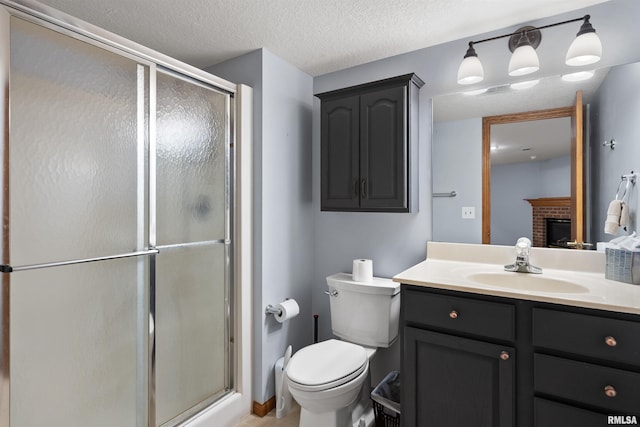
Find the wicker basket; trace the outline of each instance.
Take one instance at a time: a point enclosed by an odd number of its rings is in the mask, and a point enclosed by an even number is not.
[[[373,400],[373,404],[375,419],[375,423],[376,427],[400,427],[400,414],[397,413],[391,414],[387,413],[394,411],[386,409],[383,405]]]
[[[376,427],[400,427],[400,373],[397,371],[391,371],[374,389],[371,393],[375,418]]]

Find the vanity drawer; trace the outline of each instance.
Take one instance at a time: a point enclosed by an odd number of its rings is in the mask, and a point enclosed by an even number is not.
[[[485,337],[511,341],[514,341],[514,323],[515,309],[512,305],[468,298],[434,294],[426,292],[407,290],[402,297],[405,321],[426,326]]]
[[[534,346],[557,350],[578,355],[582,355],[636,366],[640,366],[640,322],[635,322],[590,315],[571,313],[539,308],[533,308],[533,342]]]
[[[640,374],[633,372],[606,367],[539,354],[534,355],[534,386],[535,392],[597,407],[609,411],[615,411],[629,415],[640,415]]]
[[[569,426],[592,427],[607,426],[607,415],[578,408],[545,399],[534,398],[534,427],[565,427]]]

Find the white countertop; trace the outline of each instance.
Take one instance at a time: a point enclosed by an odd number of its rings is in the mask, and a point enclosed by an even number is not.
[[[426,260],[393,277],[394,281],[402,283],[433,288],[560,304],[627,313],[640,314],[640,286],[604,279],[605,257],[603,252],[542,248],[531,248],[530,263],[543,269],[540,275],[504,271],[504,265],[513,263],[515,259],[514,247],[509,246],[464,244],[429,242]],[[538,280],[557,280],[568,285],[562,292],[551,290],[553,285],[535,286]],[[478,274],[504,281],[508,286],[490,284],[491,280],[480,282],[474,279]],[[535,285],[527,288],[527,284]]]

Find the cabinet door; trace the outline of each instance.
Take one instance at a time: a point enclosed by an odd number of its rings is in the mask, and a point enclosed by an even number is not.
[[[408,211],[407,182],[407,166],[406,91],[406,86],[400,86],[364,94],[360,97],[360,128],[361,136],[360,159],[361,194],[360,206],[364,209],[374,209],[378,211]]]
[[[402,422],[404,427],[446,426],[451,427],[510,427],[514,425],[514,384],[515,352],[513,348],[409,327],[404,327],[402,405]]]
[[[565,427],[569,426],[592,427],[599,427],[608,425],[608,415],[601,414],[594,412],[548,400],[539,398],[534,398],[534,427]]]
[[[345,98],[323,101],[321,108],[321,210],[334,210],[357,209],[359,205],[360,188],[359,157],[359,96],[353,96]]]

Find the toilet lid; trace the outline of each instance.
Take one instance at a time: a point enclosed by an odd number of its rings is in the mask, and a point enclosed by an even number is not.
[[[368,361],[366,350],[359,345],[332,339],[305,347],[294,354],[286,368],[289,379],[299,384],[309,386],[319,386],[324,384],[333,383],[340,379],[350,380],[353,375],[361,373]]]

